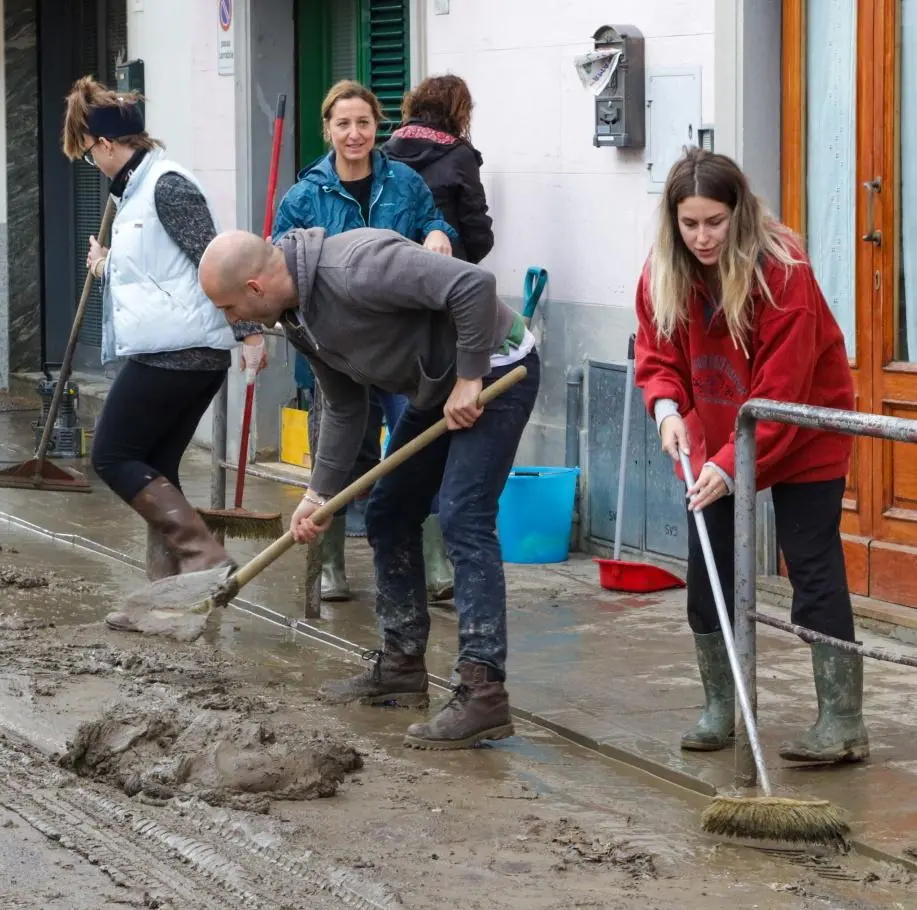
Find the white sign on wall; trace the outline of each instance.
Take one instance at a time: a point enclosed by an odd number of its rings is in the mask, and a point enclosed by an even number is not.
[[[218,36],[218,75],[234,75],[234,46],[233,23],[233,0],[217,0],[218,6],[218,21],[219,25]]]

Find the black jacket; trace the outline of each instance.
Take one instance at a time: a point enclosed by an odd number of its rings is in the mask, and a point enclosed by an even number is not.
[[[494,239],[484,191],[480,178],[480,166],[484,162],[479,152],[465,140],[455,140],[451,143],[439,142],[429,138],[409,138],[399,135],[403,130],[398,130],[381,148],[390,158],[407,164],[423,177],[445,219],[459,233],[460,241],[453,244],[453,256],[477,264],[493,247]],[[426,125],[409,122],[406,127]]]

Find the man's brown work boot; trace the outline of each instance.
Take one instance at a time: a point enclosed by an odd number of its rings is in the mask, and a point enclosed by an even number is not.
[[[515,733],[510,713],[508,695],[502,681],[497,680],[495,672],[482,664],[463,662],[458,665],[460,681],[451,699],[429,722],[413,724],[408,728],[403,745],[408,747],[431,750],[452,750],[472,748],[482,741],[503,739]]]
[[[356,702],[374,706],[426,707],[429,703],[428,688],[429,684],[424,657],[406,655],[388,646],[383,650],[368,650],[362,654],[363,660],[373,661],[373,665],[365,668],[362,673],[346,679],[326,682],[318,691],[319,699],[328,704],[346,704]]]

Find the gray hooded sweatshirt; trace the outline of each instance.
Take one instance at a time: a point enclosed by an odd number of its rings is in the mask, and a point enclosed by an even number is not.
[[[343,488],[356,460],[369,416],[369,386],[407,396],[414,406],[426,410],[443,405],[458,377],[474,380],[490,373],[490,358],[505,342],[519,315],[497,297],[495,277],[477,266],[429,251],[391,230],[358,229],[327,237],[323,228],[292,230],[278,242],[298,289],[299,308],[285,312],[280,319],[289,341],[308,358],[322,392],[323,402],[320,436],[313,462],[311,486],[321,495],[331,495]]]

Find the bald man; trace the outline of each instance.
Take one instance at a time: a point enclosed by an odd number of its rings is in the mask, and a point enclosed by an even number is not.
[[[448,555],[454,566],[455,602],[459,620],[458,679],[452,700],[426,723],[412,724],[404,743],[417,748],[460,749],[513,734],[505,677],[507,643],[505,586],[501,553],[495,530],[497,505],[537,395],[540,368],[533,338],[520,315],[497,298],[494,276],[476,266],[437,254],[388,230],[358,229],[327,238],[322,228],[288,232],[275,248],[248,232],[228,232],[215,237],[201,259],[199,275],[205,293],[232,323],[252,320],[270,326],[280,323],[291,343],[309,359],[325,400],[309,490],[292,516],[291,531],[299,542],[311,541],[323,530],[309,516],[344,485],[357,457],[367,420],[370,386],[407,396],[411,403],[393,431],[389,451],[395,450],[445,416],[451,431],[374,485],[366,510],[367,538],[373,550],[382,648],[366,655],[373,663],[356,677],[324,684],[320,693],[327,702],[427,706],[428,686],[425,656],[429,626],[421,530],[436,491],[440,490],[440,518]],[[482,411],[476,404],[482,388],[522,363],[528,376]]]

